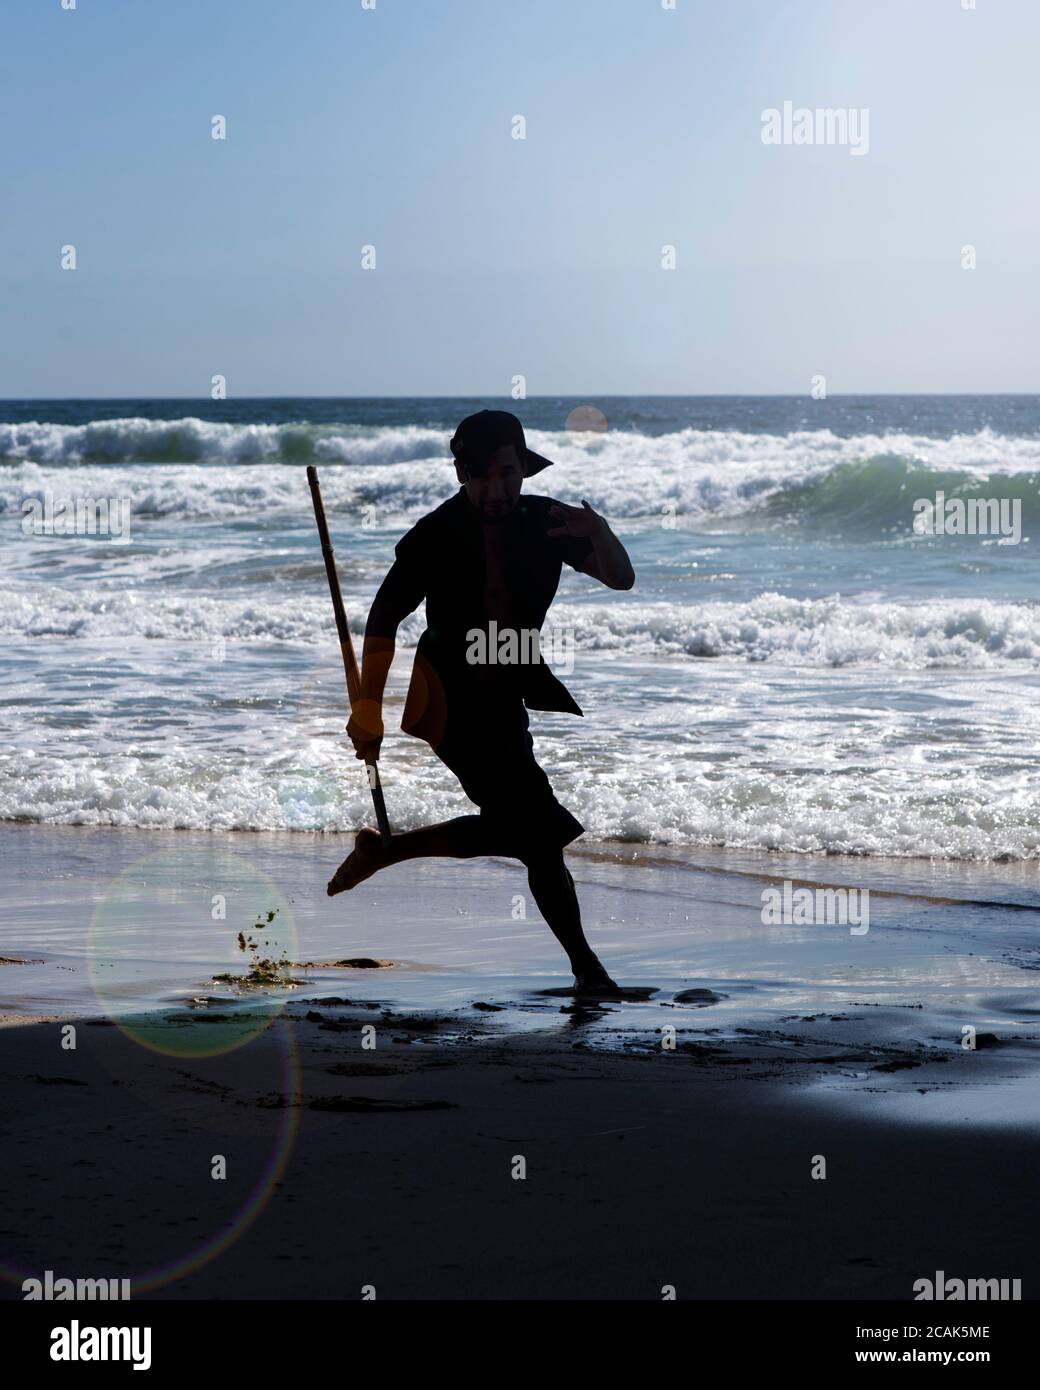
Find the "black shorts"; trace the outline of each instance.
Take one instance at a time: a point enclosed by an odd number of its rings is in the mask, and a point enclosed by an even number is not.
[[[584,833],[584,827],[556,798],[546,774],[535,759],[527,709],[518,695],[498,697],[482,693],[465,714],[449,717],[445,736],[435,750],[440,760],[454,772],[467,796],[478,806],[491,844],[503,846],[489,851],[523,858],[547,848],[562,848]]]

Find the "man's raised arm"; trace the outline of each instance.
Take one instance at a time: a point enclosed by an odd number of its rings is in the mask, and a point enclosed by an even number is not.
[[[586,557],[572,564],[579,570],[597,579],[609,588],[623,590],[631,589],[635,581],[634,571],[625,547],[611,529],[605,518],[593,510],[587,501],[583,499],[581,508],[555,501],[549,509],[549,517],[557,524],[546,532],[551,537],[587,538],[592,548]]]

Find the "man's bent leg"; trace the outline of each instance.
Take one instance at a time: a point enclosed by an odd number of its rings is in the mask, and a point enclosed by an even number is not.
[[[390,849],[384,848],[379,832],[366,827],[358,832],[353,852],[342,864],[328,884],[327,895],[332,896],[352,888],[382,868],[415,857],[442,856],[463,858],[495,854],[510,854],[510,849],[496,845],[480,815],[467,815],[431,826],[391,836]]]

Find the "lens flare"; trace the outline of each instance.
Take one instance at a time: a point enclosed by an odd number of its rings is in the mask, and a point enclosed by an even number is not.
[[[272,1023],[293,991],[294,963],[298,958],[296,929],[290,906],[275,883],[243,854],[187,843],[182,849],[158,851],[133,863],[114,880],[93,913],[88,934],[87,957],[91,983],[102,1010],[127,1035],[150,1050],[173,1056],[207,1057],[238,1048]],[[225,1006],[217,1022],[207,1023],[205,1010],[215,1003]],[[170,1018],[169,1009],[186,1005],[186,1013]]]

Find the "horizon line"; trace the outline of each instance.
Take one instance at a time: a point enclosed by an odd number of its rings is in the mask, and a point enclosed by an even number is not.
[[[513,403],[520,408],[525,401],[569,399],[591,403],[596,400],[652,399],[695,400],[775,399],[800,400],[823,405],[832,400],[879,398],[905,399],[912,398],[1031,398],[1040,396],[1038,391],[882,391],[834,392],[819,400],[808,394],[789,392],[760,392],[658,393],[645,392],[605,393],[593,396],[567,392],[530,395]],[[487,393],[439,394],[387,393],[355,395],[345,394],[320,394],[296,395],[274,392],[232,396],[219,401],[207,396],[161,395],[145,392],[126,396],[91,395],[87,396],[63,395],[0,397],[0,405],[7,405],[54,401],[65,401],[78,403],[136,401],[187,401],[215,404],[232,404],[236,402],[266,400],[341,400],[364,401],[395,400],[514,400],[510,397]]]

